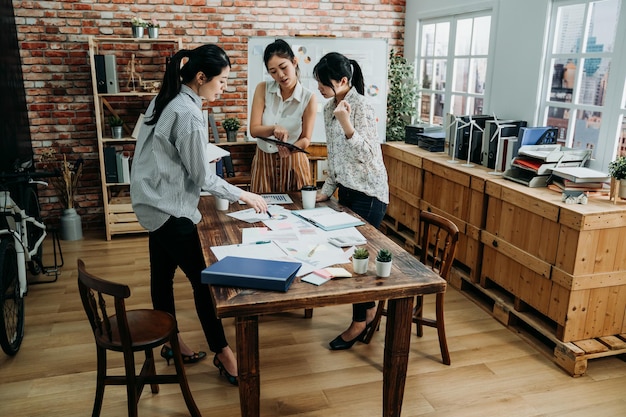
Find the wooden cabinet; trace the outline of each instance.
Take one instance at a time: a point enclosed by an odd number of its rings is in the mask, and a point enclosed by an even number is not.
[[[531,311],[541,322],[541,331],[549,329],[551,338],[562,343],[626,334],[626,204],[614,204],[606,198],[590,198],[587,205],[563,203],[559,194],[546,188],[531,188],[488,174],[486,169],[478,166],[469,168],[447,163],[448,156],[438,153],[429,153],[415,146],[402,143],[383,144],[383,154],[388,171],[391,197],[386,223],[406,237],[417,231],[415,220],[421,210],[428,210],[445,216],[457,224],[462,236],[458,245],[457,260],[470,276],[469,282],[478,289],[496,288],[512,299],[511,308],[517,311]]]
[[[383,144],[384,159],[389,176],[390,202],[387,212],[387,225],[405,235],[407,250],[412,251],[410,246],[417,245],[417,237],[419,213],[422,209],[442,215],[455,223],[459,229],[460,234],[456,258],[467,270],[474,281],[478,281],[481,257],[480,232],[484,225],[485,217],[485,198],[484,191],[486,180],[490,176],[487,172],[455,164],[447,163],[449,157],[443,154],[427,152],[413,145],[403,143]]]
[[[107,241],[116,234],[143,232],[132,209],[127,178],[118,181],[116,176],[107,178],[107,162],[110,174],[116,164],[117,153],[132,160],[136,139],[131,135],[140,115],[144,112],[152,98],[157,94],[165,69],[167,59],[183,47],[181,39],[160,39],[97,37],[89,37],[89,56],[91,69],[98,152],[103,200],[103,208]],[[119,116],[124,122],[122,139],[113,139],[108,121],[110,116]],[[109,86],[107,91],[113,91],[115,84],[118,88],[113,92],[103,92],[102,83]]]

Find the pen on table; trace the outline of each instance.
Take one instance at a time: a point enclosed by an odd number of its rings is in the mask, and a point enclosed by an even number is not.
[[[312,250],[308,253],[307,257],[312,257],[316,250],[320,245],[318,243],[316,246],[312,248]]]
[[[262,241],[258,241],[247,243],[238,244],[237,246],[257,245],[262,244],[267,244],[271,243],[271,240],[266,240]]]
[[[272,216],[271,214],[268,209],[267,212],[268,216],[271,220]]]

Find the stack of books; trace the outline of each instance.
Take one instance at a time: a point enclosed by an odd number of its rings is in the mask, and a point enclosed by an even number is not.
[[[548,187],[553,190],[560,192],[576,191],[580,192],[584,192],[588,194],[608,194],[610,190],[610,176],[600,171],[584,167],[564,167],[553,169],[551,178]]]

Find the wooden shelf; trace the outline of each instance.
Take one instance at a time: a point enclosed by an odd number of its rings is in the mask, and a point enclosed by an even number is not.
[[[133,210],[129,195],[130,189],[129,184],[125,182],[106,183],[104,152],[104,147],[115,147],[116,152],[124,151],[133,154],[136,138],[131,137],[133,125],[139,118],[140,113],[145,112],[146,100],[157,96],[156,92],[136,90],[139,80],[162,80],[167,58],[182,49],[182,40],[178,38],[143,38],[89,37],[89,54],[91,69],[98,146],[106,232],[107,241],[115,234],[137,233],[146,231],[138,222]],[[96,75],[95,58],[97,54],[116,55],[116,74],[128,74],[130,63],[134,55],[136,59],[135,67],[138,77],[130,81],[119,78],[118,83],[121,91],[117,93],[98,93],[98,84]],[[120,139],[111,138],[106,120],[111,114],[123,118],[126,136]],[[131,86],[134,90],[130,91]]]

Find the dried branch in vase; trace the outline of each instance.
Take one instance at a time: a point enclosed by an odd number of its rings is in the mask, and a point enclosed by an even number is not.
[[[56,150],[50,149],[42,153],[42,159],[45,169],[54,170],[60,173],[59,176],[50,178],[50,182],[57,193],[60,201],[65,209],[74,208],[76,191],[78,187],[78,183],[82,173],[83,165],[83,159],[79,157],[75,162],[68,162],[65,153],[63,156],[63,161],[57,161],[54,155]]]

